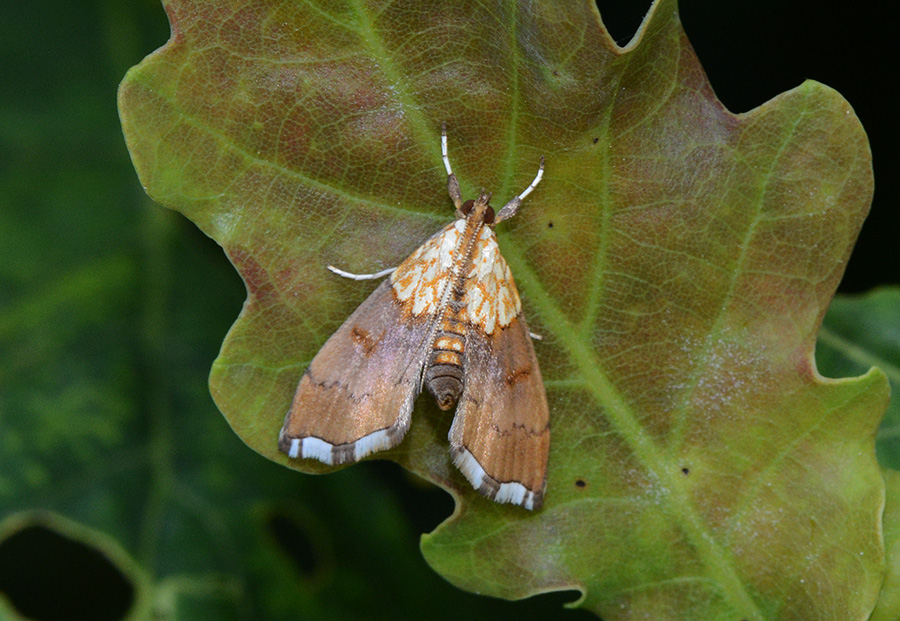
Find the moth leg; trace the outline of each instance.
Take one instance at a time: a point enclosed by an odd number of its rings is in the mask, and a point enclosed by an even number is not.
[[[524,198],[531,193],[542,179],[544,168],[544,156],[541,155],[539,169],[537,175],[528,187],[521,193],[509,201],[497,214],[495,218],[495,222],[499,222],[512,216],[516,213]]]
[[[449,194],[457,210],[459,210],[463,202],[460,187],[457,178],[453,172],[449,161],[447,141],[446,123],[442,123],[442,136],[441,140],[442,152],[442,157],[448,176],[448,180],[447,184]]]
[[[334,273],[342,277],[358,281],[363,280],[378,279],[394,272],[398,268],[390,268],[371,274],[356,274],[345,271],[330,265],[326,267]]]

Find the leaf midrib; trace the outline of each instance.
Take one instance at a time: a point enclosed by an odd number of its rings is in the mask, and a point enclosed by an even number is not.
[[[666,454],[640,425],[638,416],[602,370],[600,361],[590,346],[591,340],[583,338],[582,327],[572,324],[558,306],[552,302],[551,297],[525,259],[523,251],[514,240],[506,240],[504,252],[508,262],[515,265],[516,278],[543,319],[584,379],[584,387],[603,408],[607,419],[627,442],[638,459],[655,477],[671,508],[670,514],[691,543],[713,582],[721,586],[722,595],[736,611],[740,611],[748,618],[762,620],[764,615],[748,592],[734,568],[729,554],[717,543],[691,501],[683,480],[668,465]],[[599,293],[591,298],[592,306],[599,303]],[[596,267],[602,267],[602,259]]]
[[[664,454],[639,425],[637,417],[609,380],[600,370],[600,363],[586,344],[587,340],[580,338],[556,305],[551,302],[549,297],[530,268],[526,268],[523,254],[517,244],[507,241],[505,253],[520,266],[516,273],[533,293],[532,299],[540,309],[543,317],[555,319],[556,325],[564,328],[555,335],[568,351],[586,380],[587,388],[599,404],[606,406],[609,419],[629,442],[641,462],[656,475],[663,488],[669,491],[669,499],[674,508],[674,517],[693,544],[704,563],[725,587],[725,596],[736,610],[742,610],[752,618],[762,620],[762,615],[749,595],[729,562],[727,554],[716,544],[691,503],[683,482],[668,471],[665,465]],[[510,147],[504,172],[503,188],[508,188],[514,173],[513,167],[516,137],[518,106],[518,86],[516,82],[512,125],[508,139]],[[355,6],[364,20],[365,40],[381,59],[391,60],[380,40],[375,36],[371,21],[362,4],[357,0]],[[381,65],[388,82],[398,85],[400,104],[417,113],[419,109],[408,101],[408,93],[401,76],[394,71],[392,61]],[[424,137],[429,135],[420,114],[411,114],[416,121],[413,125],[422,144],[429,143]],[[517,56],[511,60],[516,66],[520,62]]]
[[[636,414],[612,383],[601,370],[601,365],[588,341],[582,339],[560,308],[555,305],[535,274],[528,266],[518,245],[510,240],[505,244],[504,253],[508,262],[517,265],[516,278],[529,293],[528,298],[544,320],[544,324],[553,331],[558,343],[567,351],[571,360],[584,378],[584,387],[603,408],[607,419],[628,443],[640,462],[655,476],[671,507],[670,514],[690,541],[711,576],[715,576],[723,587],[723,597],[728,600],[733,608],[741,611],[750,618],[762,621],[764,617],[748,593],[730,562],[730,558],[716,542],[691,503],[683,481],[667,468],[665,454],[641,427]]]

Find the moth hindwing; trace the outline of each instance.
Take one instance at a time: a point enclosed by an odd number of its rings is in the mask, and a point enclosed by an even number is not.
[[[477,199],[462,201],[458,182],[450,167],[445,130],[442,134],[442,154],[448,177],[448,189],[458,217],[413,252],[356,310],[328,340],[303,374],[279,435],[278,448],[292,458],[312,458],[331,465],[355,461],[400,443],[409,427],[413,405],[423,386],[433,394],[441,410],[457,406],[449,435],[452,461],[479,492],[498,502],[538,509],[544,500],[550,434],[548,407],[541,375],[512,274],[498,248],[494,224],[515,214],[521,203],[543,177],[543,157],[535,181],[497,212],[489,205],[490,195],[483,190]],[[357,276],[332,268],[337,273],[360,280],[385,274]]]

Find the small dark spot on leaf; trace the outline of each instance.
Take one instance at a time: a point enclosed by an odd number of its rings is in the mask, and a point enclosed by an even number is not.
[[[134,601],[134,586],[122,571],[99,550],[82,542],[70,538],[44,525],[30,525],[10,535],[0,543],[0,593],[25,617],[36,620],[55,619],[80,620],[115,620],[125,618]]]
[[[549,222],[548,223],[548,228],[553,228],[553,226],[554,226],[552,221],[551,221]]]
[[[687,467],[683,467],[681,470],[684,475],[689,475],[690,473],[690,469]]]
[[[599,137],[594,137],[592,141],[593,144],[597,144],[599,140]]]
[[[318,570],[320,562],[310,535],[295,519],[283,513],[274,513],[269,517],[267,525],[270,532],[282,550],[293,562],[299,573],[310,578]]]
[[[582,479],[577,479],[575,482],[576,487],[580,488],[584,488],[587,486],[587,482]]]
[[[552,73],[554,76],[558,76],[559,74],[558,70],[553,70]]]

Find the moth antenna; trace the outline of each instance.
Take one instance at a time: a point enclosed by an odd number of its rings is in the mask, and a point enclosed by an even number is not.
[[[342,270],[333,266],[329,265],[326,267],[332,272],[342,277],[357,281],[364,280],[368,280],[380,278],[394,272],[397,268],[390,268],[371,274],[356,274]]]
[[[463,202],[458,181],[452,170],[449,159],[448,150],[448,146],[446,128],[446,122],[442,122],[441,147],[442,157],[448,176],[448,192],[452,200],[458,213]]]
[[[532,192],[541,180],[543,175],[544,167],[544,156],[542,155],[540,159],[539,169],[534,179],[531,183],[522,193],[518,195],[519,201],[524,200],[525,197]]]
[[[535,188],[541,180],[544,172],[544,156],[542,155],[540,159],[539,169],[535,178],[527,188],[517,196],[510,200],[496,215],[495,221],[498,222],[513,216],[517,211],[522,202]]]
[[[442,157],[448,176],[453,174],[449,159],[448,151],[448,147],[446,127],[446,122],[442,123],[441,143]]]

